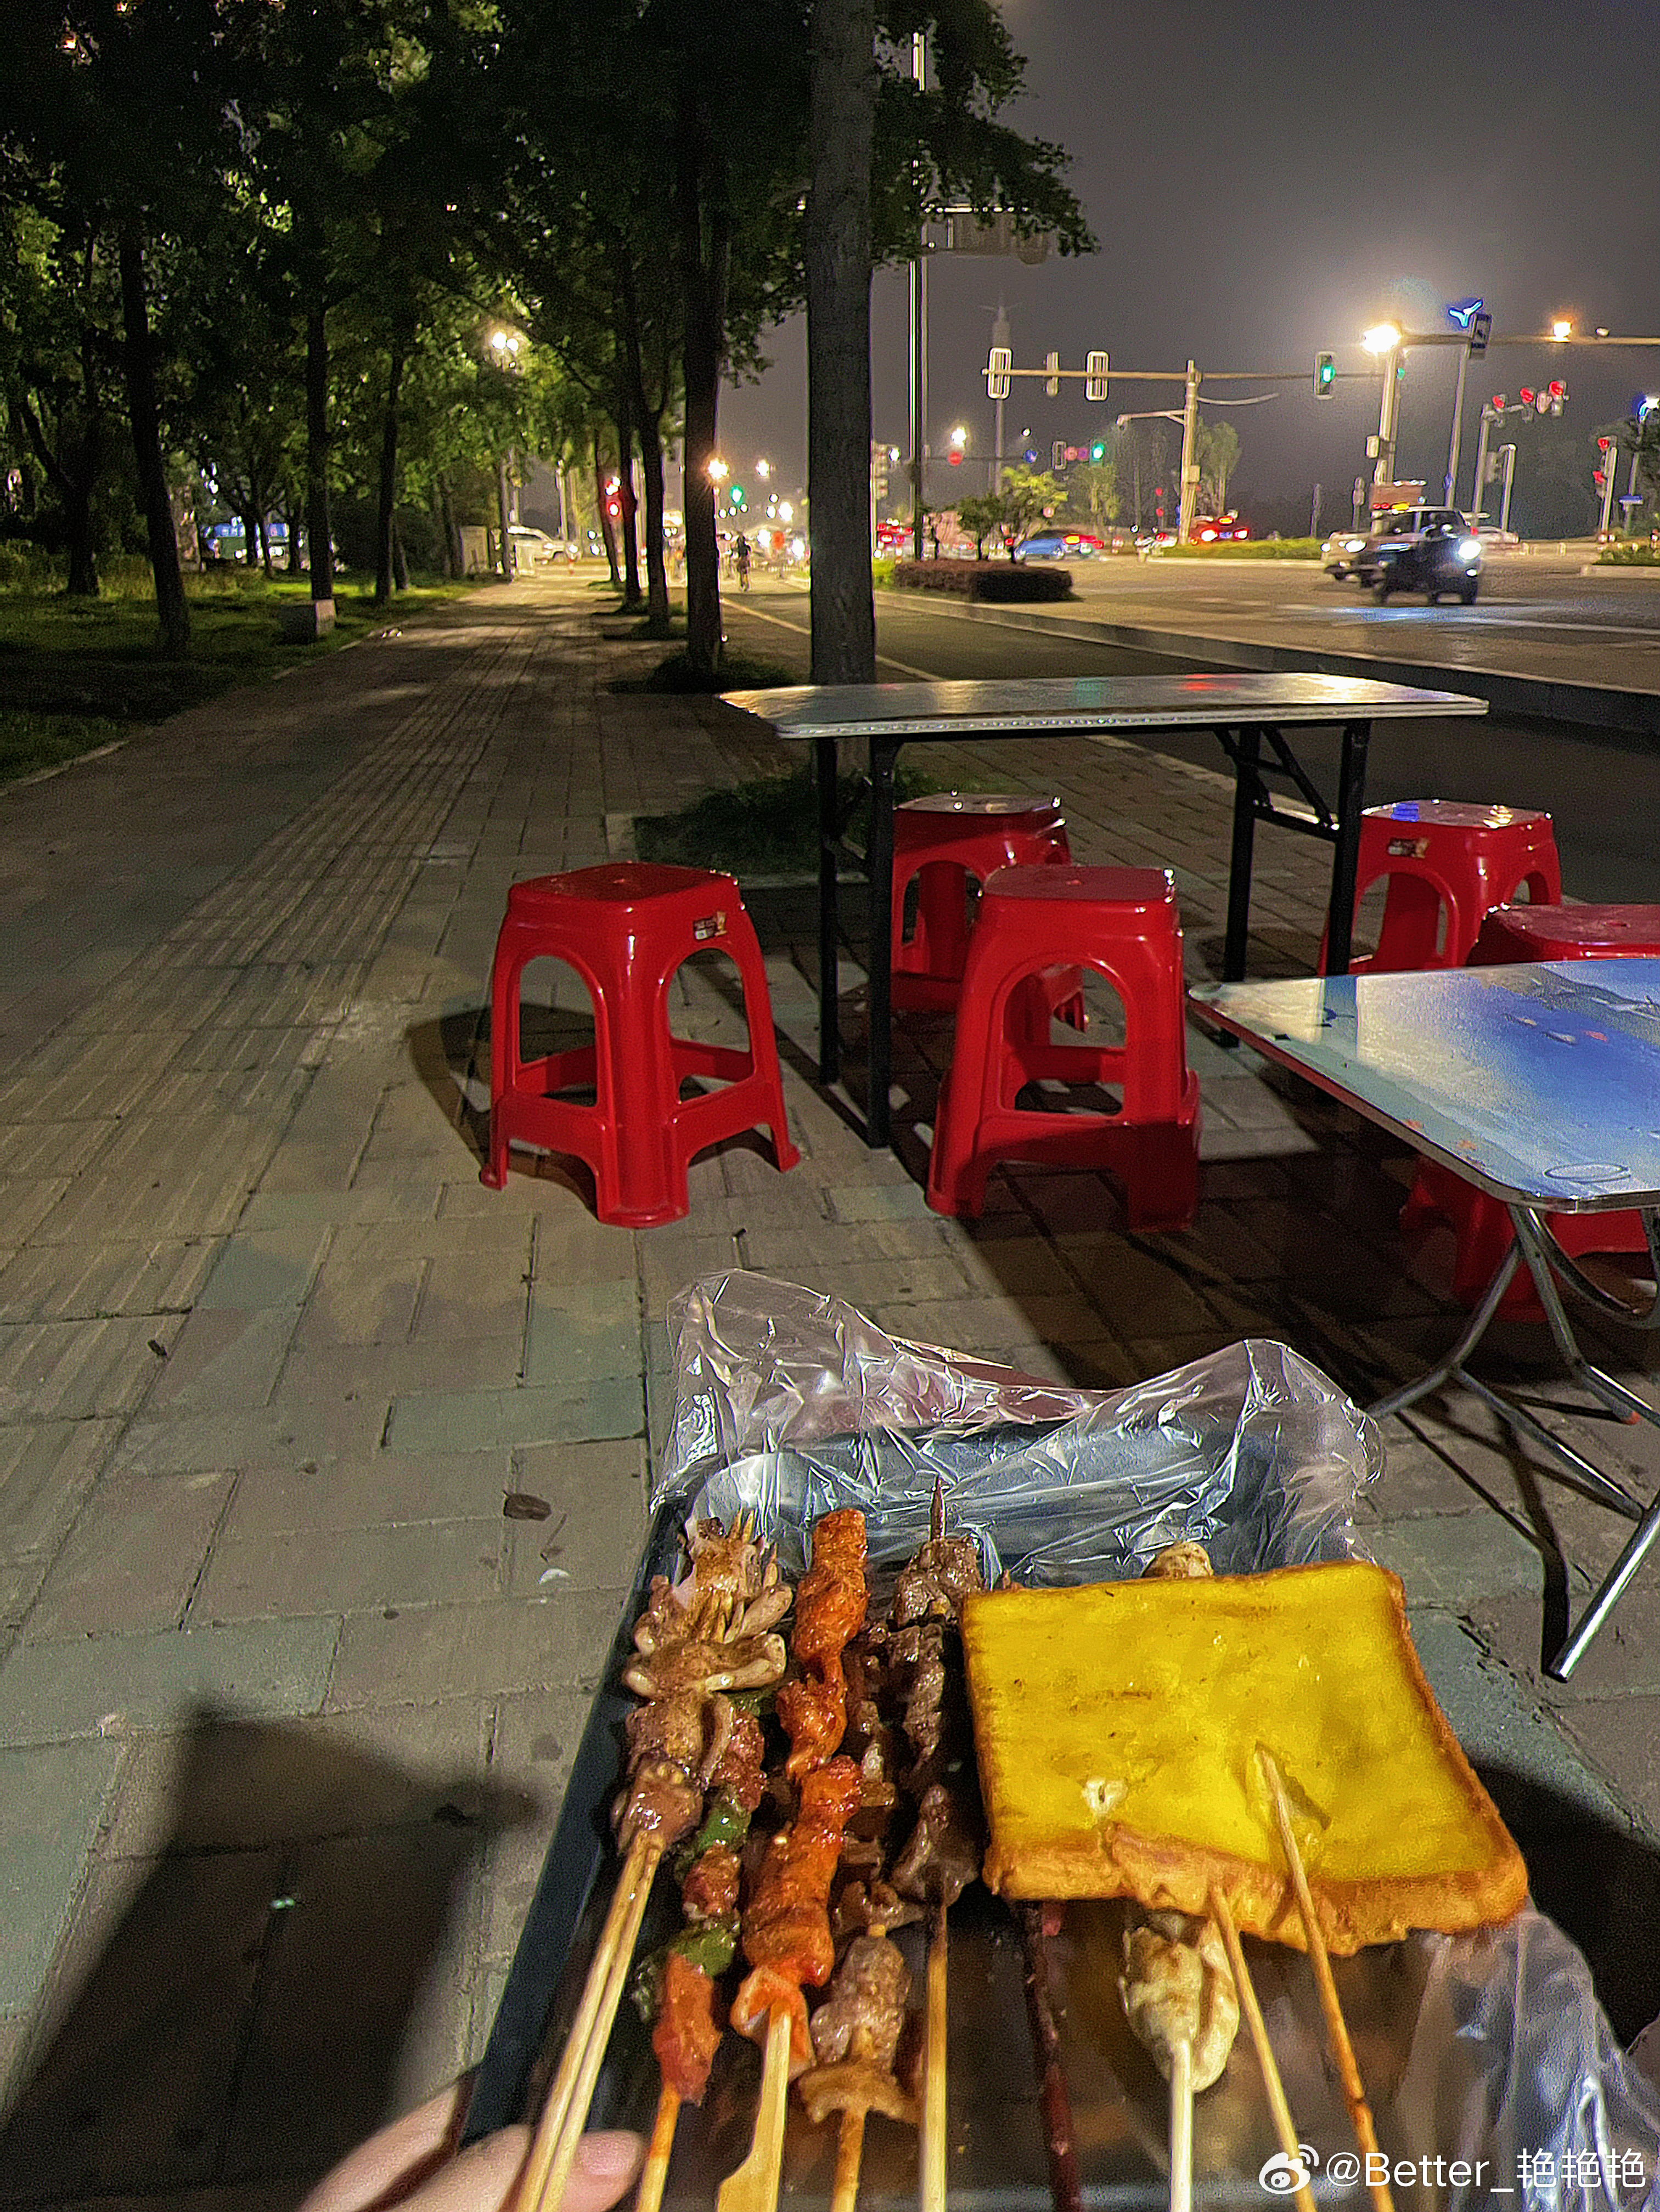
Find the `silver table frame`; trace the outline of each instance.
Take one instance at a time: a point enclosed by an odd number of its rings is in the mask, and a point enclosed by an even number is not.
[[[1325,841],[1335,848],[1328,918],[1329,965],[1341,973],[1349,958],[1369,739],[1374,720],[1484,714],[1485,700],[1365,678],[1303,673],[1239,673],[801,687],[724,694],[726,703],[767,721],[780,738],[813,746],[819,830],[819,1077],[827,1085],[840,1075],[837,974],[839,856],[843,824],[838,817],[836,744],[846,738],[866,745],[873,799],[869,854],[869,1057],[865,1134],[873,1148],[891,1141],[891,902],[895,770],[906,742],[976,742],[1055,737],[1104,737],[1146,730],[1201,729],[1215,735],[1235,769],[1224,976],[1243,978],[1256,824],[1259,820]],[[1329,805],[1293,751],[1287,730],[1323,726],[1341,730],[1337,798]],[[1290,785],[1300,805],[1277,800],[1269,777]]]
[[[1645,1310],[1633,1310],[1591,1280],[1550,1232],[1547,1212],[1638,1211],[1644,1222],[1653,1279],[1660,1285],[1660,1191],[1624,1193],[1591,1203],[1564,1193],[1540,1204],[1540,1194],[1510,1185],[1429,1139],[1423,1131],[1345,1084],[1330,1070],[1298,1055],[1263,1021],[1230,1006],[1226,986],[1198,988],[1189,994],[1193,1012],[1505,1203],[1516,1237],[1454,1346],[1439,1363],[1366,1408],[1379,1422],[1456,1382],[1462,1382],[1512,1428],[1553,1456],[1596,1501],[1634,1523],[1628,1540],[1571,1632],[1545,1665],[1548,1676],[1566,1681],[1660,1535],[1660,1492],[1646,1504],[1545,1426],[1526,1407],[1483,1381],[1468,1364],[1493,1320],[1518,1267],[1526,1263],[1557,1350],[1570,1377],[1608,1411],[1660,1428],[1660,1411],[1587,1358],[1578,1344],[1557,1285],[1558,1275],[1591,1308],[1636,1331],[1660,1331],[1660,1291]],[[1616,963],[1561,963],[1584,971]],[[1371,978],[1353,978],[1359,997]],[[1260,1002],[1264,987],[1252,987]]]

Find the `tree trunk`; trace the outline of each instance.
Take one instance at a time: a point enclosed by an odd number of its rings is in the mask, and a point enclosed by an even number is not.
[[[870,534],[871,380],[870,377],[871,161],[877,94],[873,0],[813,0],[811,29],[809,142],[811,179],[806,222],[809,412],[809,493],[813,553],[811,580],[812,679],[815,684],[866,684],[876,681],[875,635]]]
[[[258,530],[253,501],[250,497],[240,509],[244,532],[244,566],[252,570],[259,565]]]
[[[67,538],[68,566],[67,594],[77,597],[97,597],[98,589],[92,514],[92,496],[97,483],[101,447],[97,414],[90,405],[79,444],[72,447],[60,424],[59,452],[52,451],[35,409],[26,402],[18,407],[24,428],[46,477],[58,494],[64,511]],[[88,354],[82,354],[88,394],[96,396]]]
[[[376,544],[376,576],[374,603],[382,606],[390,596],[392,586],[392,543],[398,432],[398,397],[405,356],[405,337],[401,331],[394,332],[391,346],[380,451]]]
[[[599,520],[609,566],[611,581],[613,586],[620,587],[621,582],[616,535],[610,514],[598,432],[593,436],[593,465]]]
[[[404,542],[394,513],[392,526],[392,579],[396,590],[401,592],[410,589],[410,576]]]
[[[307,516],[311,598],[313,605],[332,602],[334,585],[328,477],[330,434],[328,417],[329,358],[325,308],[317,305],[307,309],[306,319],[307,459]]]
[[[447,472],[439,471],[436,480],[444,550],[442,572],[446,578],[453,580],[460,577],[465,572],[465,566],[458,538]]]
[[[640,437],[645,495],[648,589],[648,630],[653,635],[668,636],[671,628],[667,578],[664,544],[664,466],[660,422],[648,411],[640,417]]]
[[[618,533],[621,543],[624,605],[629,608],[637,608],[642,599],[638,565],[637,501],[634,485],[634,427],[632,409],[626,396],[621,396],[617,404],[617,416],[618,460]]]
[[[722,167],[706,101],[708,94],[690,86],[683,89],[678,121],[676,192],[684,301],[684,492],[687,569],[687,661],[693,673],[712,683],[722,649],[714,489],[708,467],[716,453],[719,382],[724,351],[726,291],[730,246],[730,221]]]
[[[507,459],[499,456],[496,465],[496,488],[500,535],[500,572],[504,580],[510,580],[513,574]]]
[[[160,416],[148,307],[142,238],[135,222],[122,227],[119,252],[122,298],[128,410],[153,575],[162,647],[170,657],[183,658],[190,648],[190,619],[179,556],[177,536],[161,441]]]

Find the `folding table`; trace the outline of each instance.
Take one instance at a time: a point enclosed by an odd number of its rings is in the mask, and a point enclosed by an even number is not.
[[[1457,1380],[1565,1466],[1596,1499],[1635,1523],[1623,1551],[1546,1671],[1560,1680],[1569,1676],[1660,1533],[1660,1492],[1646,1504],[1517,1403],[1483,1382],[1468,1365],[1520,1263],[1529,1267],[1559,1352],[1572,1378],[1608,1411],[1660,1426],[1660,1411],[1584,1358],[1564,1307],[1557,1278],[1596,1310],[1635,1328],[1660,1328],[1660,1296],[1636,1311],[1593,1282],[1551,1237],[1546,1214],[1638,1209],[1645,1221],[1651,1279],[1660,1283],[1660,958],[1573,961],[1203,987],[1189,994],[1194,1011],[1506,1204],[1517,1238],[1452,1350],[1423,1376],[1386,1395],[1369,1410],[1380,1419]]]
[[[873,1147],[889,1142],[891,1054],[891,947],[895,767],[903,744],[920,741],[989,742],[1054,737],[1102,737],[1158,728],[1209,730],[1234,763],[1236,779],[1224,975],[1243,977],[1255,829],[1259,819],[1331,842],[1335,853],[1328,921],[1329,967],[1343,969],[1349,956],[1368,744],[1373,721],[1485,714],[1485,700],[1362,678],[1303,673],[1241,673],[803,687],[727,693],[726,702],[768,722],[780,738],[813,744],[819,809],[820,1078],[828,1084],[840,1073],[837,1013],[837,860],[841,837],[836,775],[836,740],[853,738],[866,746],[873,799],[869,855],[869,1071],[866,1136]],[[1342,732],[1337,795],[1329,803],[1292,750],[1286,731],[1324,725]],[[1277,802],[1268,777],[1290,783],[1302,805]]]

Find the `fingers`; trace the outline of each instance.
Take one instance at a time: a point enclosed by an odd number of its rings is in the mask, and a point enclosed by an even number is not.
[[[530,2145],[527,2130],[514,2126],[485,2139],[438,2170],[404,2206],[403,2212],[508,2212]],[[642,2162],[643,2144],[638,2135],[619,2132],[587,2134],[581,2142],[560,2212],[608,2212],[631,2184]]]

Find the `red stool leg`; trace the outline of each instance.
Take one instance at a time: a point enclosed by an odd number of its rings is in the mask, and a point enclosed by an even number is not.
[[[480,1173],[481,1182],[497,1191],[506,1187],[509,1146],[510,1098],[516,1089],[520,1066],[519,1043],[519,988],[523,969],[530,955],[521,942],[522,933],[506,920],[500,931],[492,966],[491,1000],[491,1091],[489,1157]]]

